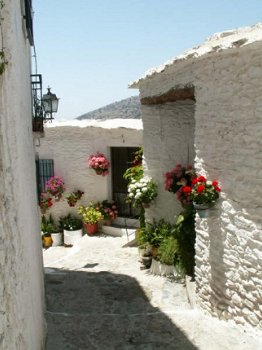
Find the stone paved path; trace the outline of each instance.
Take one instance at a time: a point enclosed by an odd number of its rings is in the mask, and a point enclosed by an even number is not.
[[[140,266],[137,248],[122,248],[127,241],[125,237],[118,238],[110,237],[91,237],[85,236],[73,248],[56,247],[44,251],[47,318],[48,329],[47,350],[153,350],[158,349],[173,350],[257,350],[262,349],[262,343],[258,335],[244,331],[233,325],[213,319],[190,307],[184,285],[162,277],[150,275],[147,270],[140,270]]]

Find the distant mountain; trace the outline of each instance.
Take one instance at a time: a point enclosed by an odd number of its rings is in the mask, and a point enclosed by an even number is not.
[[[93,111],[89,112],[78,117],[76,119],[80,120],[89,119],[113,119],[117,118],[128,119],[141,119],[140,106],[139,96],[134,96],[111,104]]]

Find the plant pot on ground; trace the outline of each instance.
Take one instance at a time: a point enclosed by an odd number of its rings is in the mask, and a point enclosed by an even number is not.
[[[78,213],[81,215],[83,223],[87,233],[91,235],[98,232],[98,223],[103,220],[104,217],[99,209],[99,206],[91,202],[87,207],[82,206],[82,205],[77,208]]]
[[[43,214],[41,222],[41,229],[43,245],[46,249],[47,248],[53,245],[52,235],[53,233],[58,231],[57,227],[55,226],[54,221],[51,215],[50,215],[48,220]]]
[[[60,229],[63,230],[64,236],[64,245],[66,246],[70,246],[75,244],[82,236],[82,220],[77,217],[71,214],[69,214],[65,216],[60,218],[59,221],[60,225]]]

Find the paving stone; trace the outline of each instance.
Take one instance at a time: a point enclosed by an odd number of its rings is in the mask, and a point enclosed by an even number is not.
[[[171,350],[256,350],[262,348],[262,344],[258,335],[253,332],[248,332],[229,323],[212,318],[197,310],[192,308],[188,301],[185,285],[164,277],[150,275],[149,270],[141,270],[137,247],[123,247],[126,242],[126,237],[85,236],[72,248],[54,247],[44,251],[44,256],[48,334],[46,350],[152,350],[156,349]]]

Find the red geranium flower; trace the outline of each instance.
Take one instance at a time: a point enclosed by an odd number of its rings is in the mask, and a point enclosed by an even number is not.
[[[190,186],[184,186],[182,189],[183,193],[191,193],[192,190]]]
[[[197,178],[193,178],[192,181],[192,185],[194,185],[198,183],[198,179]]]
[[[205,183],[206,182],[206,178],[204,176],[200,176],[197,178],[197,182],[204,182]]]
[[[203,185],[199,185],[197,188],[197,192],[200,193],[201,193],[205,190],[205,186]]]

